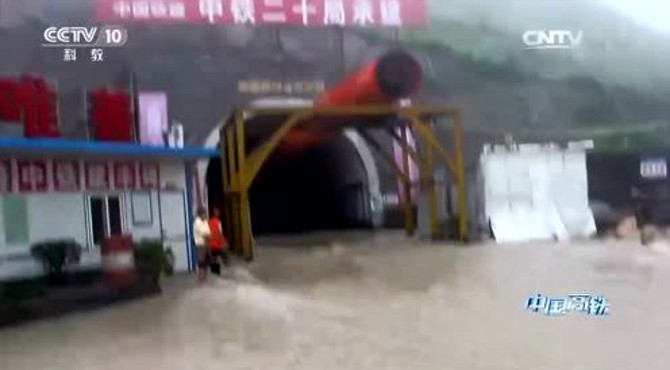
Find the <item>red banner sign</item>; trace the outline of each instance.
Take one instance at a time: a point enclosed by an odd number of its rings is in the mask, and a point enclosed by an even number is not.
[[[81,185],[79,163],[76,161],[54,161],[52,166],[53,170],[54,188],[55,191],[80,191]]]
[[[107,164],[103,162],[97,163],[85,163],[85,170],[86,188],[93,190],[107,190],[110,188],[109,173]]]
[[[141,188],[146,189],[157,189],[159,186],[159,168],[157,164],[145,163],[140,163],[140,184]]]
[[[84,186],[82,186],[81,170],[82,162],[75,160],[54,160],[48,165],[46,160],[28,160],[0,159],[0,194],[14,192],[14,177],[16,176],[20,192],[45,192],[49,190],[51,181],[53,191],[62,192],[79,192],[84,187],[89,190],[107,191],[112,189],[112,185],[117,190],[143,189],[148,190],[158,189],[160,185],[160,172],[158,163],[140,162],[116,162],[111,165],[103,161],[83,162],[84,176]],[[15,162],[17,170],[16,175],[13,169]]]
[[[19,191],[22,192],[44,192],[48,190],[47,171],[47,167],[45,161],[18,161],[17,164],[18,169]]]
[[[0,193],[11,193],[13,186],[12,168],[12,164],[11,160],[0,160]]]
[[[134,163],[114,163],[114,183],[116,189],[131,189],[136,187],[136,167]]]
[[[99,22],[197,23],[259,25],[299,25],[303,26],[382,27],[425,26],[427,22],[426,0],[98,0],[97,10]]]

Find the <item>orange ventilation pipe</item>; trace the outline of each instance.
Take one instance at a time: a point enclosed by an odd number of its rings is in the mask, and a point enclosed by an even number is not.
[[[314,106],[319,107],[355,105],[391,104],[403,99],[409,98],[419,91],[423,80],[423,73],[420,63],[406,51],[396,50],[388,53],[351,75],[342,82],[319,97]],[[290,150],[303,149],[321,144],[340,132],[333,132],[332,129],[319,128],[319,122],[326,120],[322,118],[316,121],[303,124],[301,129],[294,130],[282,141],[281,148]]]
[[[317,99],[317,106],[359,105],[382,104],[389,104],[412,96],[420,89],[423,77],[422,68],[418,61],[409,54],[403,51],[392,51],[364,67],[327,92]]]

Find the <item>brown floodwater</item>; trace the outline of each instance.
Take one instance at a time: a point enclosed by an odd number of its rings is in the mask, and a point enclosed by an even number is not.
[[[495,370],[581,370],[668,369],[670,354],[667,346],[670,327],[670,256],[647,251],[635,243],[591,241],[566,245],[531,244],[510,246],[479,246],[459,247],[408,240],[401,235],[392,233],[374,235],[353,233],[264,239],[256,262],[250,265],[238,264],[223,278],[212,278],[205,287],[196,287],[192,276],[165,279],[165,292],[161,296],[58,319],[37,322],[0,331],[0,370],[129,370],[140,369],[187,370],[191,369],[400,370],[414,369]],[[610,316],[592,317],[573,313],[563,317],[548,317],[525,310],[525,299],[536,293],[557,297],[580,293],[604,295],[611,303]]]

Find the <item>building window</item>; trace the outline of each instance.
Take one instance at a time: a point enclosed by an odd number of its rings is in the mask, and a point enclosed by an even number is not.
[[[26,198],[22,196],[10,195],[5,195],[3,198],[2,207],[5,235],[5,243],[9,246],[17,246],[29,244],[28,214]]]
[[[121,206],[120,202],[120,198],[118,197],[108,197],[108,207],[109,223],[109,227],[110,235],[118,235],[122,234]]]
[[[118,195],[95,195],[88,198],[88,203],[90,218],[90,227],[89,231],[92,239],[93,245],[99,246],[105,238],[123,234],[123,221],[121,197]]]
[[[91,219],[91,233],[93,240],[93,245],[99,245],[104,238],[106,233],[105,198],[97,197],[91,197],[89,200],[89,204]]]

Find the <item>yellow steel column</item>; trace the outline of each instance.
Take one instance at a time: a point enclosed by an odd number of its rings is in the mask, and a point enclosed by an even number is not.
[[[246,168],[247,154],[246,156],[245,141],[246,137],[245,132],[243,112],[238,111],[235,116],[235,121],[236,141],[238,172],[239,176],[239,210],[240,232],[242,252],[243,257],[247,260],[253,260],[253,250],[251,230],[251,218],[249,206],[248,190],[250,185],[249,178]]]
[[[280,143],[283,138],[296,126],[301,123],[313,113],[307,112],[298,112],[289,116],[282,124],[278,130],[274,132],[268,140],[253,151],[245,162],[246,164],[246,175],[243,183],[249,187],[265,162]]]
[[[230,210],[232,222],[231,221],[232,231],[232,239],[230,243],[232,244],[234,249],[238,255],[242,255],[241,237],[240,226],[240,220],[239,193],[232,192],[229,197],[230,201]]]
[[[450,113],[454,118],[455,135],[454,133],[455,153],[455,160],[451,158],[447,150],[443,147],[435,133],[430,126],[426,125],[417,115],[409,114],[407,116],[419,133],[437,153],[448,167],[455,180],[458,192],[459,204],[459,237],[462,243],[466,241],[468,234],[468,221],[467,198],[465,182],[465,171],[463,155],[463,144],[461,116],[459,111],[455,111]]]
[[[468,210],[466,189],[465,176],[465,172],[463,136],[463,130],[462,126],[461,111],[454,112],[454,140],[456,156],[456,180],[458,191],[459,230],[459,236],[462,243],[466,242],[469,234],[468,225]]]
[[[230,178],[228,174],[227,162],[226,143],[226,134],[225,127],[221,127],[219,135],[219,153],[221,160],[222,181],[224,194],[230,190],[230,185],[229,180]]]
[[[437,238],[439,233],[438,226],[438,213],[437,202],[438,202],[436,190],[434,167],[433,148],[426,143],[424,143],[425,151],[425,162],[423,167],[424,175],[423,174],[424,179],[427,183],[427,189],[429,192],[429,203],[430,211],[429,209],[430,221],[430,233],[433,238]]]
[[[223,188],[223,209],[221,209],[223,220],[223,232],[227,239],[230,240],[230,236],[232,232],[231,220],[229,210],[229,202],[228,198],[231,190],[230,181],[230,176],[228,168],[228,160],[226,152],[226,132],[225,126],[220,129],[219,151],[221,162],[221,172]]]
[[[411,146],[409,146],[407,142],[403,142],[402,136],[397,134],[392,127],[387,127],[387,131],[396,142],[401,145],[404,150],[407,151],[408,155],[417,166],[421,166],[422,165],[420,156],[418,154]]]
[[[446,165],[451,172],[454,173],[456,172],[456,167],[447,149],[442,146],[437,136],[433,131],[430,126],[426,125],[418,116],[412,115],[405,116],[408,118],[419,135],[436,151],[438,155]]]
[[[402,155],[403,165],[403,172],[409,181],[404,181],[404,189],[405,201],[404,205],[405,217],[405,225],[407,234],[410,236],[414,235],[415,228],[414,226],[413,207],[411,187],[411,177],[409,165],[409,155],[406,148],[409,148],[407,134],[407,126],[403,125],[401,128],[402,132],[401,137],[403,145]]]
[[[230,236],[230,242],[234,250],[240,255],[242,251],[240,242],[238,202],[237,191],[239,188],[239,179],[238,172],[236,168],[236,159],[235,126],[231,124],[230,127],[226,127],[226,140],[227,162],[229,170],[230,180],[230,190],[227,195],[228,208],[229,212],[231,231]]]

